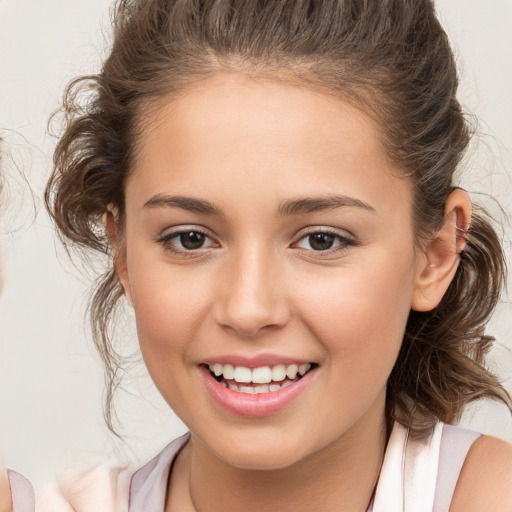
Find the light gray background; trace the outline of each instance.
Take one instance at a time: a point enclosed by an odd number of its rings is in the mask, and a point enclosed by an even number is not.
[[[126,384],[128,392],[120,393],[118,403],[125,440],[116,439],[107,431],[102,418],[102,370],[83,321],[89,283],[68,261],[58,245],[40,200],[51,163],[51,152],[55,141],[47,133],[46,123],[51,112],[56,109],[64,86],[72,77],[97,70],[108,36],[109,0],[0,0],[0,123],[11,154],[4,162],[8,170],[10,203],[3,213],[2,245],[6,283],[0,306],[0,461],[36,480],[53,472],[109,458],[116,462],[135,464],[148,458],[184,429],[155,391],[142,365],[134,365]],[[466,108],[478,116],[480,134],[464,167],[466,172],[461,184],[471,191],[483,191],[494,196],[502,203],[508,215],[512,214],[511,184],[512,108],[512,0],[439,0],[437,4],[444,24],[455,46],[462,75],[461,98]],[[491,324],[499,342],[491,360],[512,392],[512,311],[506,296]],[[467,413],[462,423],[512,442],[512,420],[503,406],[481,404]],[[14,166],[21,166],[34,194],[38,213],[34,220],[29,189]],[[133,331],[128,313],[126,343],[135,348]],[[494,206],[491,201],[474,193],[473,198]],[[505,230],[510,237],[511,227],[507,224]],[[506,242],[507,250],[510,258],[510,243]]]

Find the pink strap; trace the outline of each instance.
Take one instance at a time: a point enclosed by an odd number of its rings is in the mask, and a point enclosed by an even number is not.
[[[479,438],[481,434],[474,431],[448,425],[444,425],[440,451],[439,466],[436,494],[434,505],[433,512],[446,512],[449,508],[461,470],[469,450],[475,440]]]
[[[13,512],[34,512],[35,508],[35,497],[33,487],[27,479],[17,472],[8,469],[7,472],[11,489],[13,508]]]
[[[131,479],[128,512],[163,512],[165,504],[168,478],[175,459],[180,451],[190,439],[190,434],[186,434],[172,442],[157,456],[136,472]]]

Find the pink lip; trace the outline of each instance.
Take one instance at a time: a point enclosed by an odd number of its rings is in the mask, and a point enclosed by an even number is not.
[[[207,367],[201,365],[199,368],[201,374],[205,382],[206,387],[216,402],[227,411],[238,416],[251,417],[263,417],[277,413],[287,407],[308,385],[316,372],[314,370],[309,372],[298,381],[283,389],[273,392],[258,394],[248,394],[231,390],[225,387],[216,380],[211,374]]]
[[[271,354],[262,354],[251,356],[231,354],[232,355],[222,355],[207,359],[200,362],[207,365],[216,363],[224,365],[229,364],[233,366],[242,366],[250,368],[265,366],[270,366],[283,365],[287,366],[293,364],[301,365],[302,364],[310,363],[312,361]]]

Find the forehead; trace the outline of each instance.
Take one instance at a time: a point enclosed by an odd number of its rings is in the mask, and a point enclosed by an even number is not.
[[[131,182],[135,182],[138,193],[159,193],[156,189],[168,186],[186,189],[172,191],[189,194],[191,187],[209,188],[221,192],[234,189],[248,197],[266,188],[267,196],[300,196],[336,192],[363,195],[362,200],[373,199],[398,187],[409,193],[409,185],[390,161],[384,148],[380,126],[360,109],[342,99],[294,84],[255,80],[236,74],[218,74],[194,85],[179,96],[160,100],[149,106],[141,117],[143,128],[139,136],[133,170],[126,187],[129,191]]]

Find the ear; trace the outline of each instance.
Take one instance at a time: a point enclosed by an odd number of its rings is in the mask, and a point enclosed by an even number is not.
[[[416,311],[429,311],[435,308],[440,302],[454,277],[460,261],[460,253],[466,248],[466,233],[469,228],[471,217],[471,202],[467,193],[460,189],[455,189],[446,200],[444,220],[442,226],[432,239],[428,241],[423,253],[419,259],[412,300],[411,308]]]
[[[105,229],[105,231],[113,250],[113,255],[114,269],[123,287],[128,304],[133,307],[131,292],[128,275],[126,253],[125,245],[120,234],[119,225],[119,213],[117,208],[113,204],[109,204],[102,218]]]

